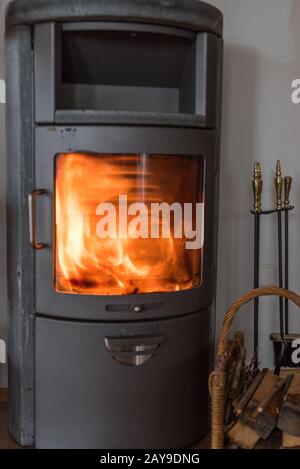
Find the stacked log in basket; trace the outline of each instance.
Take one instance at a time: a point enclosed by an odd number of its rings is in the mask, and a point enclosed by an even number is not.
[[[261,296],[278,296],[288,299],[300,307],[300,296],[287,290],[276,287],[266,287],[251,291],[237,300],[226,314],[221,331],[218,346],[218,351],[215,371],[211,375],[209,381],[210,395],[211,393],[212,449],[220,449],[229,443],[244,449],[254,449],[260,442],[265,442],[273,436],[276,430],[281,432],[280,447],[287,448],[300,448],[300,369],[282,369],[279,375],[268,369],[258,370],[256,356],[250,366],[246,366],[246,353],[243,334],[237,333],[231,341],[228,336],[234,318],[240,307],[252,300]]]
[[[226,430],[226,435],[229,441],[241,448],[246,449],[253,449],[259,444],[260,440],[265,441],[272,437],[273,432],[278,428],[282,433],[282,441],[281,446],[284,448],[291,448],[300,447],[300,374],[298,370],[293,372],[283,371],[279,377],[275,375],[273,371],[269,370],[264,370],[259,372],[253,382],[249,393],[241,397],[241,401],[237,403],[235,418],[231,424]]]

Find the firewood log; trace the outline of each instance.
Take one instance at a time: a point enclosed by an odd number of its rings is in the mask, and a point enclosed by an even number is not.
[[[234,412],[237,417],[240,416],[249,403],[254,394],[264,378],[265,374],[266,374],[267,370],[264,370],[256,376],[252,382],[243,396],[233,402],[233,404]]]
[[[232,404],[237,398],[241,392],[243,381],[243,377],[245,370],[246,350],[244,344],[244,337],[242,333],[238,332],[234,336],[233,340],[229,341],[228,348],[228,359],[226,367],[227,371],[226,390],[226,402],[225,421],[227,426],[232,422],[233,418],[233,409]]]
[[[279,416],[278,423],[278,427],[282,432],[293,436],[300,437],[300,373],[294,373],[294,378],[285,397]]]
[[[294,436],[287,433],[283,433],[282,438],[282,448],[285,449],[299,449],[300,447],[300,437]]]
[[[232,428],[228,431],[227,436],[232,443],[236,444],[239,448],[246,449],[253,449],[256,445],[260,439],[260,437],[257,433],[247,426],[238,420]]]
[[[287,392],[287,386],[291,379],[290,374],[284,378],[276,377],[270,370],[265,376],[263,380],[257,389],[245,410],[241,415],[240,420],[243,424],[247,426],[257,433],[262,439],[267,439],[275,428],[278,420],[278,407],[281,406],[283,393]]]

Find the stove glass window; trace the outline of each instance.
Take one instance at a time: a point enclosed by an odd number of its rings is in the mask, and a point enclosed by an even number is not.
[[[125,295],[183,291],[199,287],[202,281],[202,266],[204,239],[204,159],[200,156],[153,155],[149,154],[117,155],[74,153],[64,153],[55,156],[55,232],[54,287],[57,292],[63,293],[89,295]]]

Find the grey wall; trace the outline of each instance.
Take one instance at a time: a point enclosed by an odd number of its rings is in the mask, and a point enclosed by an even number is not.
[[[5,136],[5,104],[0,104],[0,338],[6,338],[7,314],[6,275],[6,219],[5,212],[6,172]],[[8,0],[0,0],[0,79],[4,79],[4,13]],[[5,366],[0,365],[0,387],[5,387],[7,384],[7,374]]]
[[[219,265],[217,301],[217,317],[218,329],[226,310],[234,299],[252,287],[252,221],[249,210],[252,203],[251,180],[254,160],[261,161],[263,166],[265,208],[274,204],[273,180],[275,160],[281,158],[285,175],[291,174],[295,180],[292,196],[297,208],[292,217],[291,250],[291,288],[300,292],[300,251],[298,241],[300,230],[299,210],[300,206],[300,105],[291,104],[291,81],[300,77],[300,0],[207,0],[217,6],[225,13],[225,71],[220,213]],[[4,105],[0,103],[0,259],[0,337],[5,337],[6,323],[5,195],[5,166]],[[275,283],[278,274],[276,254],[275,219],[269,219],[264,222],[262,237],[261,275],[263,284]],[[272,364],[272,351],[268,338],[269,332],[278,330],[277,302],[269,299],[262,301],[261,334],[261,358],[264,364]],[[236,324],[236,328],[244,330],[248,336],[250,348],[252,327],[251,308],[244,309]],[[3,46],[4,26],[3,19],[4,9],[9,0],[0,0],[0,79],[4,76]],[[300,314],[293,310],[293,329],[300,332]],[[0,386],[6,386],[5,372],[0,371]]]

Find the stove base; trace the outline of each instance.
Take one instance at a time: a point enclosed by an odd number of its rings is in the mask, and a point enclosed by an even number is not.
[[[36,448],[130,449],[135,448],[183,448],[200,439],[207,431],[208,403],[207,379],[209,368],[209,310],[180,318],[140,323],[120,323],[116,324],[73,322],[36,317]]]

